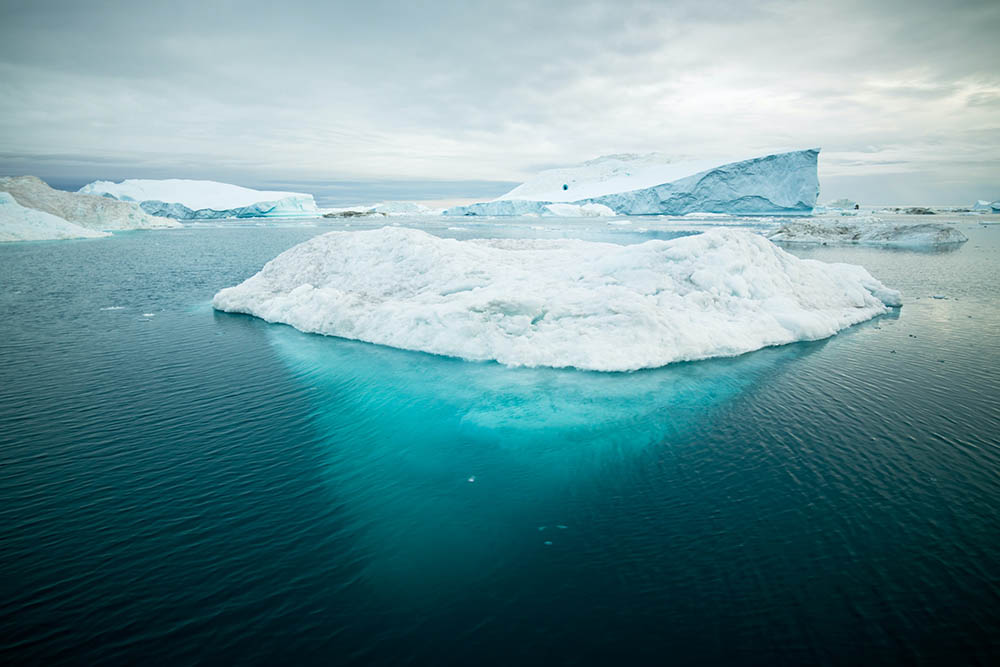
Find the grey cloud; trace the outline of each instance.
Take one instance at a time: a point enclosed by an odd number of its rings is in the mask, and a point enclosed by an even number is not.
[[[0,2],[0,153],[28,158],[48,170],[110,165],[126,173],[229,178],[411,182],[413,178],[505,181],[521,176],[538,164],[553,165],[610,152],[660,150],[681,155],[742,155],[775,148],[823,145],[835,164],[837,152],[856,154],[859,146],[900,146],[892,161],[931,160],[920,168],[954,168],[947,156],[978,159],[967,130],[997,127],[994,99],[1000,94],[1000,6],[995,2],[965,2],[946,6],[928,2],[583,2],[287,2]],[[923,150],[932,134],[940,139],[937,151]],[[0,157],[0,169],[12,169],[14,157]],[[1000,148],[992,134],[987,149]]]

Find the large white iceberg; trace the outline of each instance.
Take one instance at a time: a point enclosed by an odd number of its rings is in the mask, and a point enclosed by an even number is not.
[[[301,193],[277,191],[261,191],[230,184],[199,180],[172,179],[158,180],[129,179],[118,183],[107,181],[96,181],[81,188],[79,192],[105,196],[124,201],[138,202],[146,212],[155,215],[181,219],[247,218],[274,217],[317,217],[319,213],[312,195]]]
[[[57,216],[65,220],[93,230],[124,230],[180,227],[180,223],[167,218],[149,215],[136,204],[88,194],[75,193],[54,189],[37,177],[30,176],[0,178],[0,191],[9,192],[21,205]]]
[[[108,233],[87,228],[46,212],[23,206],[8,192],[0,191],[0,242],[6,242],[90,238],[110,236]]]
[[[327,233],[287,250],[242,284],[217,292],[212,305],[219,310],[254,315],[268,321],[289,324],[300,330],[472,360],[493,360],[513,366],[551,366],[606,371],[626,371],[709,357],[737,355],[767,346],[826,337],[901,304],[899,293],[884,286],[862,267],[798,259],[756,233],[722,228],[689,237],[624,246],[575,240],[459,240],[439,238],[415,229],[389,227],[368,231]]]
[[[789,221],[767,236],[770,240],[783,243],[832,244],[851,244],[911,248],[930,248],[961,244],[969,239],[953,226],[937,223],[903,224],[885,221],[877,217],[864,217],[846,220],[842,218],[801,220]]]
[[[599,204],[621,215],[685,215],[691,213],[713,213],[743,215],[809,215],[814,208],[819,190],[817,171],[818,148],[784,153],[724,164],[702,161],[670,162],[660,154],[638,155],[629,154],[606,156],[574,167],[544,171],[496,200],[448,209],[446,215],[492,215],[501,216],[543,214],[551,203]]]

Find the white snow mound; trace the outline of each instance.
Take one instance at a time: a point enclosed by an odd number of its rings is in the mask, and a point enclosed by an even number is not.
[[[0,191],[10,192],[21,205],[55,215],[68,221],[95,230],[117,230],[154,229],[180,227],[180,223],[168,218],[149,215],[135,203],[119,201],[105,197],[71,192],[54,189],[37,177],[30,176],[0,178]]]
[[[911,248],[930,248],[964,243],[968,238],[952,226],[936,223],[900,224],[886,221],[877,217],[871,216],[846,220],[842,218],[828,220],[820,219],[789,221],[767,236],[770,240],[783,243],[804,243],[851,244]]]
[[[5,242],[91,238],[110,236],[108,233],[89,229],[46,212],[23,206],[8,192],[0,191],[0,242]]]
[[[512,366],[551,366],[603,371],[628,371],[681,361],[740,354],[768,346],[827,337],[846,327],[871,318],[900,303],[899,293],[884,286],[860,266],[797,259],[760,236],[743,230],[715,229],[698,235],[628,246],[572,240],[459,240],[439,238],[415,229],[387,227],[378,230],[326,233],[285,251],[240,285],[219,291],[212,303],[217,310],[248,314],[311,332],[472,360],[493,360]]]
[[[124,201],[139,202],[146,212],[185,219],[195,219],[241,217],[290,217],[319,215],[312,195],[303,193],[256,190],[235,185],[203,180],[171,179],[158,180],[138,179],[128,179],[118,183],[107,181],[96,181],[81,188],[79,192],[110,197]]]

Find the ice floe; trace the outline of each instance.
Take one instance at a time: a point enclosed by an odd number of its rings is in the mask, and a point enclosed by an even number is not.
[[[697,235],[625,246],[576,240],[503,239],[458,241],[407,228],[385,227],[377,230],[326,233],[283,252],[242,284],[217,292],[212,305],[218,310],[255,315],[267,321],[289,324],[300,330],[471,360],[495,360],[506,365],[566,367],[605,371],[625,371],[661,366],[672,362],[736,355],[772,345],[823,338],[900,305],[900,295],[857,266],[798,259],[759,235],[744,230],[714,229]]]
[[[821,218],[788,221],[767,237],[773,241],[785,243],[802,243],[853,244],[910,248],[933,247],[961,244],[967,241],[967,237],[953,226],[937,223],[903,223],[889,222],[877,217],[860,217],[853,219],[825,219]]]

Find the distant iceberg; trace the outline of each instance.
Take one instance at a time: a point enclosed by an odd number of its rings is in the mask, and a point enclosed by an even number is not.
[[[447,209],[445,215],[481,215],[504,216],[534,214],[543,215],[552,203],[568,203],[580,206],[591,204],[604,206],[618,215],[685,215],[691,213],[710,213],[740,215],[809,215],[814,208],[819,190],[817,171],[818,148],[772,155],[720,165],[710,162],[671,162],[660,154],[638,155],[629,154],[605,156],[574,167],[544,171],[496,200]]]
[[[930,248],[961,244],[968,240],[966,236],[952,226],[936,223],[903,224],[888,222],[876,217],[866,217],[847,220],[840,218],[826,220],[819,218],[808,220],[797,220],[787,222],[767,236],[771,241],[786,243],[798,243],[851,244],[911,248]]]
[[[846,198],[842,198],[840,199],[831,201],[824,204],[824,208],[828,209],[849,210],[855,210],[858,206],[857,202]]]
[[[6,242],[94,238],[110,236],[108,233],[87,228],[46,212],[23,206],[8,192],[0,191],[0,242]]]
[[[138,202],[148,214],[187,220],[229,218],[292,217],[317,217],[319,213],[312,195],[301,193],[277,191],[260,191],[229,184],[210,181],[175,179],[155,180],[130,179],[117,183],[106,181],[96,181],[81,188],[79,192],[100,195],[124,201]]]
[[[0,178],[0,191],[9,192],[21,205],[54,215],[89,229],[105,231],[117,230],[153,229],[181,227],[175,220],[150,215],[134,203],[118,201],[109,198],[54,189],[37,177],[30,176]]]
[[[439,238],[415,229],[388,227],[370,231],[326,233],[287,250],[242,284],[217,292],[212,303],[217,310],[248,314],[311,332],[472,360],[493,360],[512,366],[572,367],[600,371],[629,371],[682,361],[740,354],[768,346],[822,338],[900,305],[900,292],[887,288],[860,266],[801,260],[754,233],[725,227],[667,241],[654,240],[629,246],[571,240],[503,239],[462,241]]]
[[[979,200],[972,207],[972,211],[981,211],[989,213],[1000,213],[1000,200],[995,201]]]

